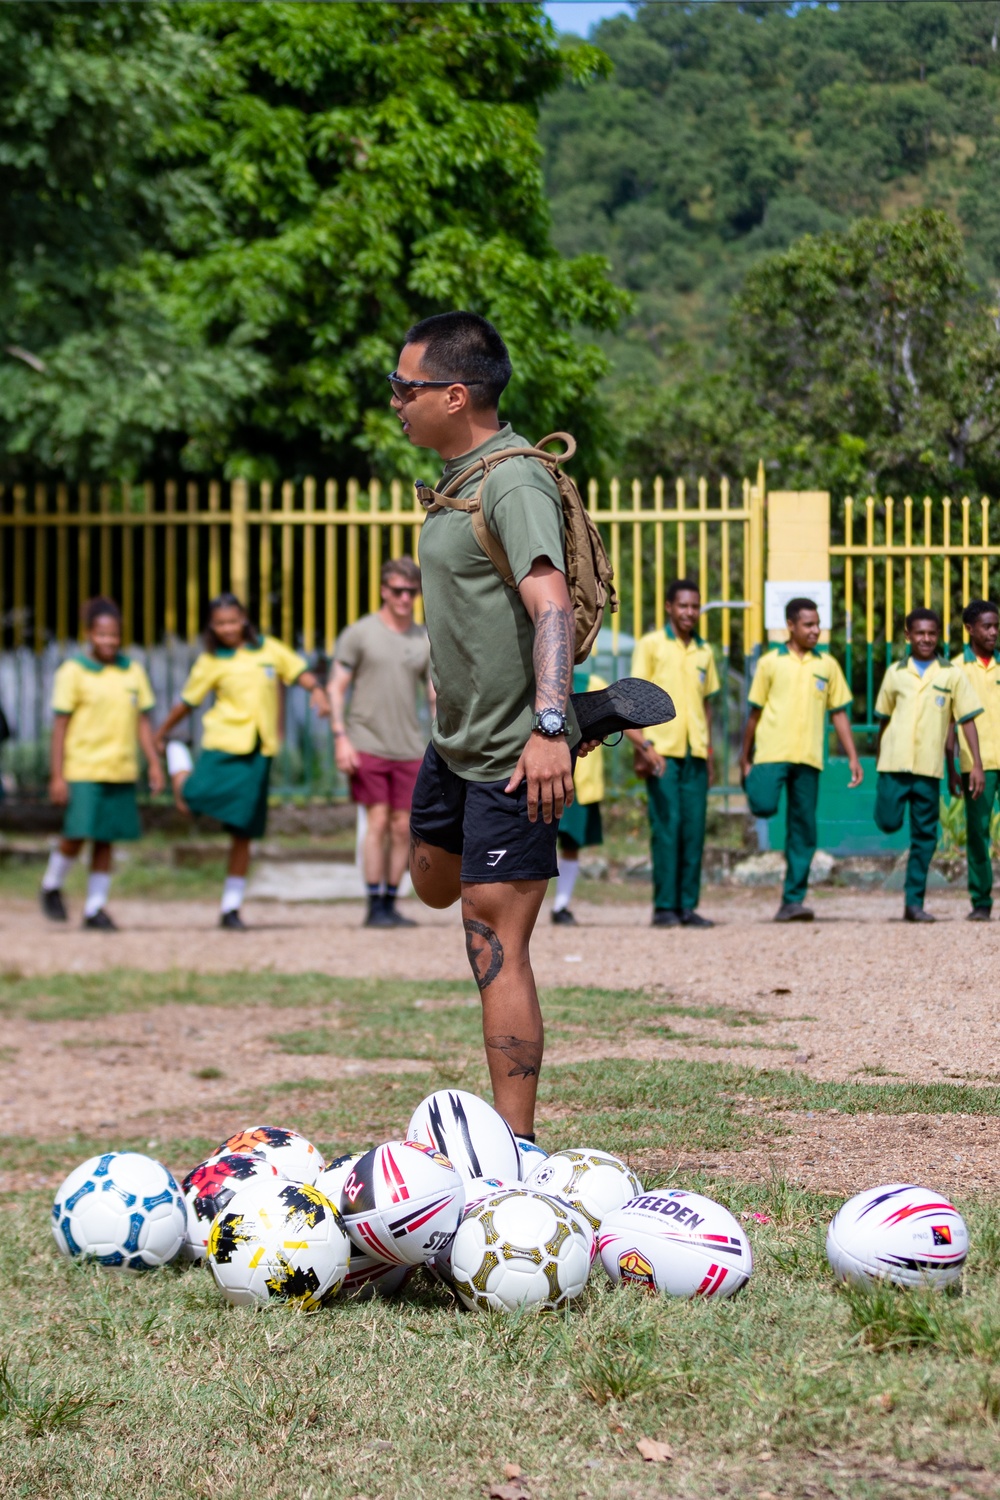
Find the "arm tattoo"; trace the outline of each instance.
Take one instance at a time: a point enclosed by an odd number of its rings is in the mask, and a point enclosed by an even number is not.
[[[504,956],[502,944],[494,930],[478,920],[466,917],[464,921],[467,952],[474,976],[480,991],[485,990],[498,976],[503,966]]]
[[[552,707],[566,711],[572,679],[574,648],[574,621],[572,611],[550,601],[536,619],[533,650],[536,708]]]
[[[542,1043],[518,1038],[514,1036],[494,1036],[486,1038],[486,1045],[503,1053],[512,1065],[508,1077],[513,1078],[518,1077],[529,1078],[538,1076],[542,1053]]]

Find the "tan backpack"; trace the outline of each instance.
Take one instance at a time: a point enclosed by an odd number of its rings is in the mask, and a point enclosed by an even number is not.
[[[563,514],[566,579],[575,619],[575,661],[578,665],[587,659],[600,629],[606,605],[613,614],[619,609],[613,581],[613,572],[604,544],[573,479],[560,466],[576,453],[576,440],[568,433],[556,432],[542,439],[535,447],[510,447],[488,454],[461,472],[440,492],[418,481],[416,488],[417,498],[430,515],[443,507],[470,513],[475,538],[508,587],[517,590],[509,561],[499,540],[488,527],[482,509],[483,490],[490,473],[503,461],[517,457],[530,457],[544,464],[557,486]],[[479,471],[483,477],[473,497],[459,500],[455,494]],[[543,450],[557,439],[565,445],[564,452],[556,456]]]

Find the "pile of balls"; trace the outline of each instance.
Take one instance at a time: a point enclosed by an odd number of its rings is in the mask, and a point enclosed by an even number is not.
[[[399,1290],[421,1265],[452,1289],[467,1309],[561,1308],[582,1294],[598,1257],[611,1280],[675,1297],[731,1297],[753,1273],[751,1246],[742,1227],[727,1209],[705,1196],[678,1189],[646,1192],[628,1164],[602,1150],[568,1149],[549,1155],[517,1136],[487,1102],[463,1090],[444,1090],[427,1097],[412,1115],[405,1138],[325,1163],[313,1145],[293,1130],[260,1125],[239,1130],[179,1184],[164,1165],[140,1153],[107,1153],[83,1163],[61,1184],[53,1208],[53,1230],[60,1250],[114,1267],[149,1269],[177,1259],[207,1263],[222,1295],[236,1305],[283,1299],[313,1311],[342,1293],[387,1295]],[[841,1208],[827,1232],[827,1254],[838,1278],[863,1283],[884,1279],[903,1285],[947,1285],[959,1277],[969,1247],[966,1226],[953,1204],[921,1187],[897,1184],[860,1193]]]

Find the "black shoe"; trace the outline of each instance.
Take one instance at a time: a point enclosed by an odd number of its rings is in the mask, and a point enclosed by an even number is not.
[[[991,907],[981,906],[979,907],[973,907],[966,917],[966,921],[987,922],[991,921]]]
[[[798,902],[783,902],[779,908],[773,920],[780,923],[797,922],[806,922],[814,920],[814,914],[813,910]]]
[[[391,928],[397,925],[383,895],[369,897],[368,913],[363,926],[370,928]]]
[[[682,910],[681,915],[681,924],[686,927],[702,928],[705,929],[714,927],[714,922],[702,916],[695,910]]]
[[[221,914],[219,924],[222,929],[233,931],[245,932],[248,929],[242,920],[239,909],[234,909]]]
[[[415,920],[404,915],[397,907],[394,899],[386,898],[385,906],[389,917],[389,925],[398,928],[414,928],[419,925]]]
[[[45,916],[52,921],[64,922],[68,921],[68,913],[63,899],[61,890],[57,889],[47,890],[43,889],[39,892],[41,908]]]
[[[639,678],[623,678],[600,691],[571,694],[571,701],[584,741],[603,740],[612,734],[667,723],[675,718],[676,712],[670,696],[655,684]]]
[[[676,927],[681,925],[681,916],[679,912],[668,909],[654,909],[651,925],[655,927]]]
[[[904,906],[904,920],[908,922],[921,923],[931,923],[937,920],[935,917],[921,907],[911,906]]]
[[[117,931],[117,925],[106,911],[102,908],[92,915],[84,917],[82,925],[85,929],[112,932]]]
[[[551,922],[555,925],[577,926],[578,925],[574,916],[569,908],[565,907],[558,911],[554,910],[551,913]]]

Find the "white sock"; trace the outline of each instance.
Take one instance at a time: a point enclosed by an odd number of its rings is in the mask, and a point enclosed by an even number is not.
[[[41,884],[42,890],[46,891],[61,890],[67,875],[73,863],[73,857],[63,855],[59,850],[55,848],[50,854],[46,869]]]
[[[168,774],[171,778],[178,773],[190,773],[193,769],[193,761],[188,745],[178,741],[168,741],[166,748],[166,758]]]
[[[226,875],[221,902],[221,911],[223,915],[233,911],[238,911],[241,906],[246,883],[246,877],[237,877]]]
[[[88,878],[87,893],[84,911],[85,917],[91,917],[104,908],[108,895],[112,878],[110,873],[91,872]]]
[[[553,907],[554,911],[558,912],[565,909],[570,905],[575,885],[579,872],[579,859],[567,859],[563,856],[559,858],[556,891]]]

